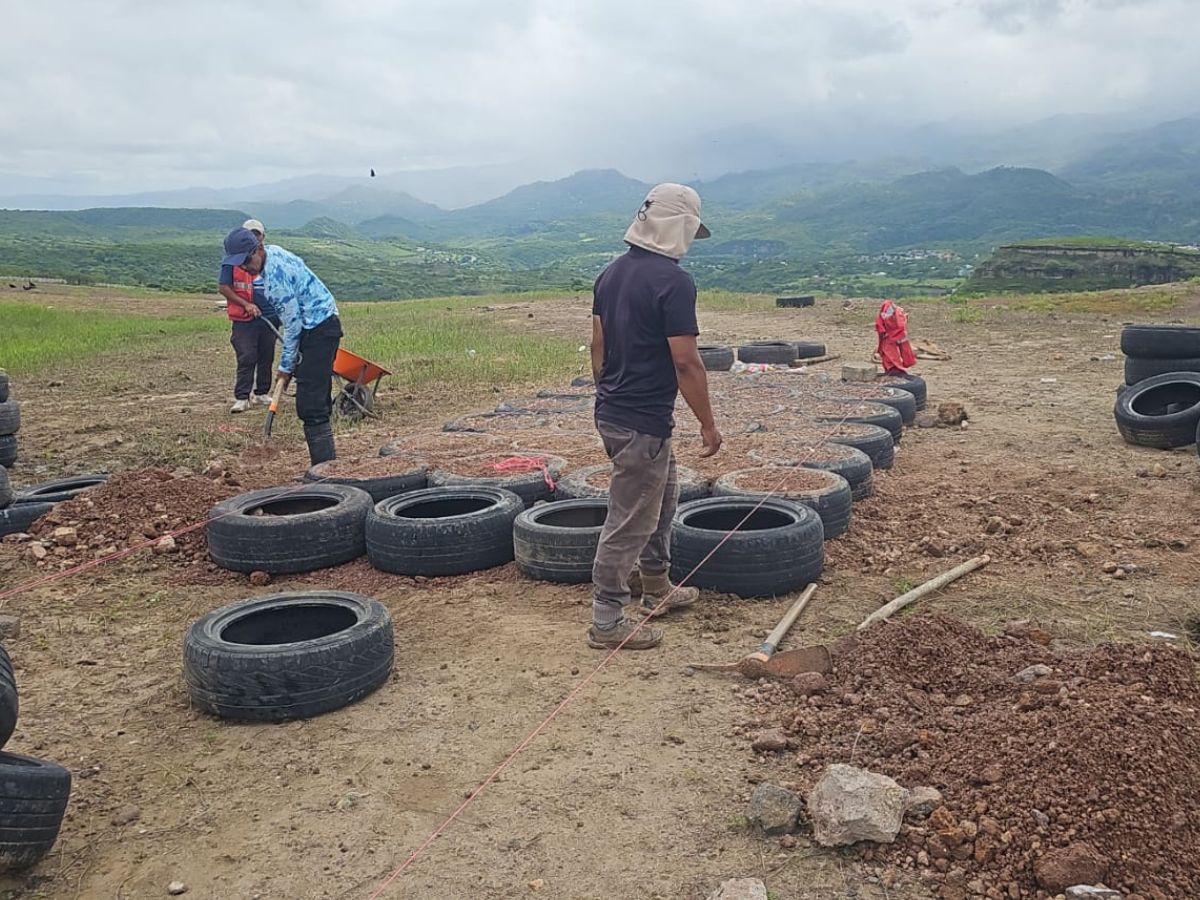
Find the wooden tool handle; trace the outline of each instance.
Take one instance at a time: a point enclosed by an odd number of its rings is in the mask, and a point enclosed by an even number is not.
[[[763,654],[767,659],[773,654],[777,647],[799,616],[804,610],[818,586],[814,583],[808,585],[797,600],[792,605],[781,621],[777,625],[768,636],[755,655]]]
[[[278,409],[283,393],[285,385],[282,379],[276,377],[275,383],[271,395],[271,401],[264,422],[263,430],[264,438],[270,438],[272,433],[274,419]]]

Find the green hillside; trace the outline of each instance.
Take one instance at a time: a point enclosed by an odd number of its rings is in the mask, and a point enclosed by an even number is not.
[[[1003,246],[977,268],[963,288],[964,293],[1020,292],[1025,293],[1086,291],[1176,282],[1200,277],[1200,252],[1194,248],[1096,237],[1071,239],[1051,239]]]

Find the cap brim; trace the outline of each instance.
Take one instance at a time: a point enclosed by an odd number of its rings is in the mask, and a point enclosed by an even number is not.
[[[695,235],[695,239],[706,239],[711,237],[711,231],[701,222]]]
[[[235,253],[224,256],[221,265],[230,265],[239,266],[243,264],[249,256],[249,253]]]

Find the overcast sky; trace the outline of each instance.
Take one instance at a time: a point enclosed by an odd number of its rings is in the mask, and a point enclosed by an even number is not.
[[[832,127],[880,135],[901,127],[948,121],[964,127],[1001,127],[1062,113],[1168,118],[1200,111],[1200,18],[1197,0],[693,0],[440,0],[424,3],[303,0],[193,3],[182,0],[4,3],[0,66],[0,174],[68,180],[88,189],[115,191],[250,183],[315,172],[342,174],[515,161],[548,178],[582,167],[615,166],[642,178],[693,176],[689,147],[736,168],[767,143],[812,145],[813,134]]]

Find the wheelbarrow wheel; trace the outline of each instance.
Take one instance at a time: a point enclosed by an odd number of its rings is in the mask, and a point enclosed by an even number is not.
[[[364,385],[347,384],[340,391],[335,401],[335,412],[341,418],[351,421],[360,421],[373,413],[374,396],[370,389]]]

